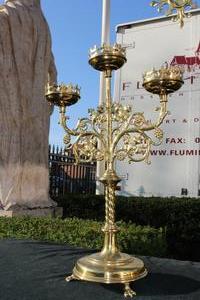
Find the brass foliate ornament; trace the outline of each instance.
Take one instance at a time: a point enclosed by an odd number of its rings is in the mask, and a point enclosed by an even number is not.
[[[152,1],[151,3],[151,6],[156,7],[159,13],[163,11],[165,6],[167,6],[166,15],[168,16],[176,12],[177,12],[177,15],[171,19],[174,21],[178,21],[180,25],[180,27],[183,27],[184,25],[184,21],[185,17],[189,17],[190,15],[190,13],[186,13],[186,11],[192,8],[195,8],[195,5],[192,0],[160,0],[156,1]]]

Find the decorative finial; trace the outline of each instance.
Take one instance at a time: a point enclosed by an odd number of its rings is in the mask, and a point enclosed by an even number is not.
[[[160,12],[164,10],[164,6],[168,5],[168,9],[166,12],[166,16],[168,16],[174,13],[174,12],[178,12],[176,16],[171,19],[174,21],[178,21],[180,24],[181,29],[184,25],[184,18],[190,16],[190,12],[186,14],[186,10],[191,10],[189,9],[195,8],[195,3],[192,1],[194,0],[160,0],[156,1],[152,1],[150,6],[157,7],[158,12]]]

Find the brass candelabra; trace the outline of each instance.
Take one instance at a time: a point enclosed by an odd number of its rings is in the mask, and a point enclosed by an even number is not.
[[[111,95],[111,84],[112,72],[122,67],[126,62],[125,50],[119,45],[115,44],[114,46],[104,45],[99,48],[96,47],[90,50],[89,60],[89,64],[95,69],[103,72],[106,80],[106,104],[95,109],[89,109],[89,117],[80,119],[75,129],[71,129],[67,126],[66,107],[76,103],[80,98],[80,90],[78,86],[66,85],[55,85],[48,88],[46,95],[48,101],[60,107],[60,122],[66,133],[64,141],[68,148],[72,146],[77,162],[105,161],[105,172],[100,181],[105,185],[105,224],[102,230],[104,234],[104,244],[101,252],[84,257],[78,260],[73,270],[73,274],[65,279],[69,281],[73,279],[104,283],[123,283],[125,286],[124,297],[131,297],[136,294],[130,287],[130,283],[147,275],[147,271],[142,260],[120,252],[117,242],[117,235],[118,229],[115,223],[115,205],[116,199],[115,195],[116,187],[120,180],[115,170],[115,161],[118,160],[122,161],[126,159],[131,162],[149,161],[150,150],[152,145],[158,145],[162,142],[163,132],[160,127],[168,112],[167,110],[168,94],[175,92],[183,85],[182,74],[179,68],[175,67],[164,67],[159,70],[153,70],[144,74],[143,86],[147,91],[159,95],[160,101],[160,106],[156,109],[158,112],[158,117],[155,123],[150,122],[146,120],[143,112],[134,112],[130,106],[124,106],[119,103],[113,103]],[[76,137],[75,142],[71,143],[71,137]],[[149,136],[148,132],[153,132],[153,135]]]
[[[77,163],[82,161],[86,162],[99,161],[105,161],[105,172],[100,180],[105,185],[105,224],[102,229],[104,236],[104,245],[100,252],[79,259],[76,263],[71,276],[66,277],[67,282],[73,279],[104,283],[108,284],[113,283],[121,283],[125,285],[124,297],[132,297],[136,293],[130,288],[130,283],[147,275],[147,271],[142,260],[127,254],[120,252],[117,242],[117,235],[118,229],[115,223],[115,204],[116,200],[115,191],[120,179],[116,173],[115,168],[115,160],[125,161],[127,158],[130,163],[144,161],[149,162],[149,156],[152,145],[156,146],[161,144],[163,137],[163,132],[160,127],[168,113],[167,109],[168,95],[178,90],[183,84],[182,73],[178,67],[163,67],[159,70],[153,70],[144,74],[143,79],[143,86],[147,91],[158,95],[160,100],[160,105],[155,109],[158,113],[157,119],[154,123],[146,120],[143,112],[134,112],[132,107],[123,105],[119,103],[113,103],[111,93],[111,86],[112,72],[122,67],[126,62],[125,50],[118,44],[111,46],[105,44],[99,48],[95,47],[90,50],[89,63],[93,68],[104,73],[106,84],[106,104],[100,106],[96,109],[89,109],[89,117],[80,119],[76,127],[72,130],[67,126],[66,107],[75,104],[80,98],[80,87],[71,85],[58,85],[48,86],[46,94],[46,99],[53,104],[59,106],[60,110],[60,122],[66,133],[64,138],[64,142],[68,148],[72,148],[76,158]],[[159,11],[168,5],[167,16],[176,10],[178,15],[172,19],[179,21],[181,27],[184,25],[185,9],[193,7],[193,0],[159,0],[157,1],[152,1],[152,6],[157,7]],[[75,137],[75,141],[71,142],[71,137]]]

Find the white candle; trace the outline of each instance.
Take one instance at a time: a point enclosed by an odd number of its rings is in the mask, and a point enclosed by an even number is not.
[[[102,6],[103,4],[102,11],[102,31],[101,44],[109,44],[110,42],[110,0],[102,0]]]
[[[102,28],[101,45],[106,44],[110,44],[110,0],[102,0]],[[104,105],[106,96],[105,98],[106,93],[105,88],[105,79],[103,73],[101,72],[100,76],[100,80],[99,99],[99,105]],[[97,162],[97,169],[96,174],[97,178],[103,177],[102,176],[105,170],[105,166],[104,162]],[[101,184],[98,180],[96,183],[96,194],[102,194],[104,193],[104,189],[103,184]],[[103,146],[99,145],[99,149]]]

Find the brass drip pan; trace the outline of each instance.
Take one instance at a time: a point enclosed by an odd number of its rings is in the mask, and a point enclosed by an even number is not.
[[[159,70],[153,70],[149,72],[146,72],[143,77],[143,87],[149,92],[160,95],[164,93],[169,94],[174,92],[181,88],[181,87],[184,83],[182,77],[182,71],[177,67],[168,67],[166,68],[162,68]]]
[[[72,105],[76,103],[80,98],[80,89],[78,86],[66,85],[62,84],[60,85],[53,85],[48,87],[45,96],[48,102],[49,102],[54,105],[61,107],[71,106]]]
[[[121,45],[116,44],[113,46],[105,45],[99,48],[95,47],[94,48],[90,50],[89,59],[89,64],[95,69],[99,71],[105,71],[109,70],[111,71],[116,70],[120,68],[125,64],[127,60],[125,54],[125,49],[121,47]]]

